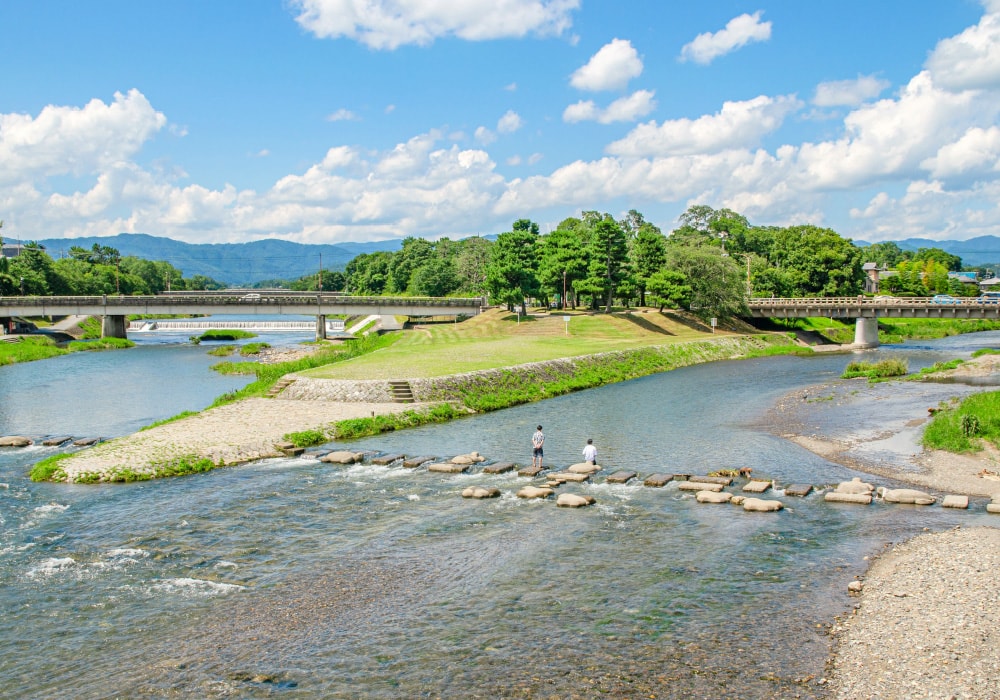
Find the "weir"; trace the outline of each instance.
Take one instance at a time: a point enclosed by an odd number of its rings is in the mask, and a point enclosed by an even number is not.
[[[327,320],[323,317],[318,317],[317,321],[292,321],[224,320],[135,320],[130,322],[127,331],[133,332],[178,331],[231,330],[239,330],[273,332],[297,332],[314,330],[319,334],[322,330],[324,338],[329,333],[341,333],[345,331],[345,321],[338,319]]]

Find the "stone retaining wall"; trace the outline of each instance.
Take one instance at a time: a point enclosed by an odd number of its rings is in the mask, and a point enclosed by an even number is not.
[[[737,358],[745,355],[748,351],[765,347],[775,341],[759,336],[727,336],[722,338],[659,346],[650,346],[518,365],[510,367],[477,371],[439,377],[408,379],[414,399],[418,402],[436,402],[459,401],[465,389],[486,384],[499,387],[510,381],[511,375],[528,375],[544,381],[555,381],[573,375],[581,366],[620,362],[630,354],[651,351],[661,353],[674,368],[716,360]],[[384,403],[393,401],[388,380],[342,380],[296,377],[295,381],[280,394],[281,398],[301,400]]]

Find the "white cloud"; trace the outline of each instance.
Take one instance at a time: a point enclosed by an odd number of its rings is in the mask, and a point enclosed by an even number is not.
[[[343,121],[357,121],[361,119],[357,114],[345,108],[341,108],[327,116],[326,120],[332,122]]]
[[[80,175],[94,173],[132,157],[167,121],[164,115],[154,110],[143,94],[134,89],[125,94],[116,93],[111,105],[94,98],[82,108],[51,105],[43,108],[36,118],[25,114],[0,114],[0,182],[11,182],[24,178],[30,179],[68,174]]]
[[[396,110],[396,105],[394,104],[388,104],[384,109],[384,114],[389,114]]]
[[[522,160],[519,155],[514,155],[506,159],[506,164],[510,166],[516,166],[521,164]]]
[[[638,54],[629,41],[616,38],[596,52],[586,64],[573,73],[570,80],[572,86],[578,89],[590,91],[598,91],[624,89],[630,80],[640,75],[643,70],[643,64]]]
[[[653,91],[639,90],[627,96],[614,101],[604,109],[598,109],[593,101],[581,101],[567,107],[563,114],[563,120],[570,123],[582,121],[596,121],[603,124],[607,124],[615,122],[632,122],[648,114],[656,108]]]
[[[497,127],[498,133],[507,134],[514,133],[522,127],[524,123],[523,119],[513,110],[509,110],[498,120]]]
[[[484,145],[488,145],[496,140],[496,135],[489,129],[483,126],[478,126],[473,134],[476,141]]]
[[[958,35],[941,40],[930,55],[926,64],[936,85],[951,90],[959,90],[1000,87],[1000,2],[987,3],[988,11],[976,26],[970,27]]]
[[[751,14],[743,14],[730,20],[724,29],[714,33],[702,33],[681,49],[681,61],[692,61],[702,64],[708,64],[716,58],[727,54],[751,42],[766,41],[771,37],[771,22],[761,22],[762,11]]]
[[[843,106],[856,106],[868,100],[879,96],[891,84],[886,80],[874,77],[858,75],[857,79],[825,82],[818,85],[812,103],[820,107]]]
[[[800,108],[802,104],[792,96],[767,97],[761,96],[748,101],[738,102],[725,102],[720,112],[695,119],[681,119],[665,122],[661,125],[651,122],[639,125],[622,139],[609,145],[606,150],[610,154],[626,156],[673,155],[716,152],[722,150],[755,145],[762,137],[778,128],[788,114]]]
[[[504,86],[504,90],[508,91],[513,92],[517,90],[517,85],[516,81]]]
[[[346,38],[358,41],[374,49],[393,49],[406,44],[427,45],[439,38],[452,36],[471,41],[524,37],[530,34],[541,36],[560,35],[571,26],[571,12],[579,7],[579,0],[291,0],[291,6],[297,12],[296,21],[305,29],[320,38]]]
[[[993,126],[985,129],[977,127],[969,129],[956,141],[943,145],[934,156],[923,161],[920,165],[930,173],[932,177],[941,178],[979,176],[993,172],[1000,172],[1000,127]]]

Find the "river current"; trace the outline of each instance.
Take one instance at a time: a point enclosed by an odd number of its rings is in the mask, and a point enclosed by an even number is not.
[[[187,477],[124,485],[37,485],[26,478],[30,465],[60,448],[0,449],[0,696],[21,698],[202,697],[374,698],[617,697],[825,697],[821,680],[830,651],[829,624],[855,606],[845,587],[884,546],[925,531],[997,522],[975,498],[969,512],[900,506],[825,504],[820,495],[785,497],[782,513],[751,514],[731,505],[701,505],[669,484],[661,489],[603,482],[562,487],[596,497],[597,506],[575,510],[513,496],[528,479],[511,475],[447,475],[368,464],[344,467],[321,464],[314,455],[265,461]],[[851,355],[817,355],[709,363],[453,422],[350,442],[349,449],[446,457],[475,450],[494,461],[529,462],[531,433],[544,425],[546,465],[576,463],[587,438],[593,438],[606,471],[693,473],[745,466],[780,483],[832,484],[856,475],[760,428],[760,420],[782,395],[837,380]],[[206,347],[151,333],[132,350],[74,355],[0,368],[0,434],[114,436],[185,410],[197,410],[247,380],[213,374]],[[838,413],[816,429],[851,433],[907,421],[905,395],[932,402],[978,390],[961,385],[898,385],[893,400],[858,408],[848,421]],[[996,332],[883,348],[877,354],[906,357],[912,370],[1000,343]],[[482,502],[460,498],[461,489],[471,484],[498,486],[503,496]],[[259,338],[277,344],[305,339],[278,334]]]

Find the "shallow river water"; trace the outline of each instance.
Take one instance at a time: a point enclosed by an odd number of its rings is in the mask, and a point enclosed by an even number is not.
[[[730,505],[701,505],[669,484],[661,489],[596,482],[563,487],[596,497],[596,507],[575,510],[515,498],[514,491],[531,480],[515,476],[445,475],[393,467],[324,465],[311,456],[267,461],[183,478],[127,485],[80,486],[31,483],[25,475],[31,464],[56,449],[0,450],[0,695],[12,697],[278,697],[301,698],[688,697],[721,698],[825,697],[821,680],[830,649],[827,625],[854,607],[845,586],[884,545],[926,530],[993,522],[978,498],[968,513],[932,507],[826,505],[820,496],[782,498],[788,507],[780,513],[750,514]],[[576,463],[587,437],[593,437],[604,469],[696,474],[744,466],[781,484],[828,485],[855,475],[755,426],[782,394],[835,380],[852,356],[828,355],[710,363],[454,422],[354,441],[349,448],[446,457],[475,450],[492,460],[527,463],[535,424],[545,428],[547,465]],[[213,376],[205,347],[146,341],[131,351],[74,355],[0,370],[0,434],[117,436],[185,409],[197,409],[246,380]],[[881,349],[880,353],[906,356],[912,369],[1000,343],[998,333]],[[907,419],[901,399],[816,427],[855,432]],[[970,392],[968,386],[899,387],[929,402]],[[469,484],[497,485],[504,495],[484,502],[460,498]]]

